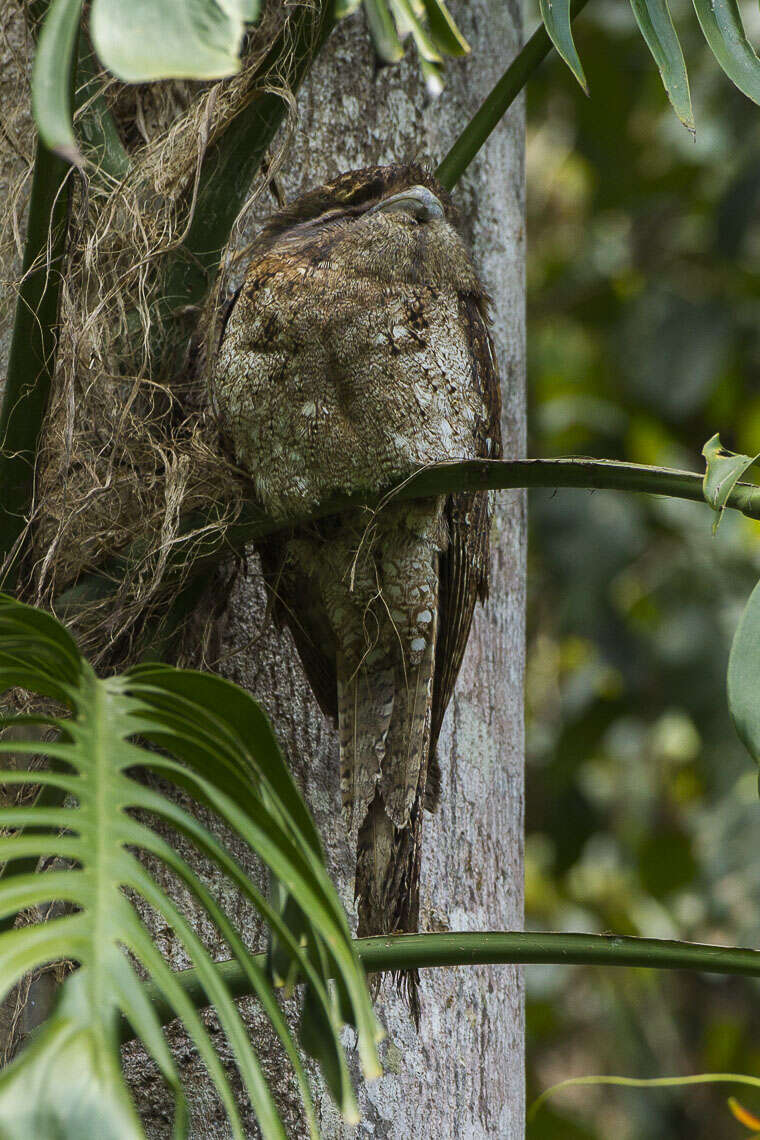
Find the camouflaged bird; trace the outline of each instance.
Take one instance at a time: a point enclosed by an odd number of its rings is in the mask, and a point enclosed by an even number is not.
[[[499,384],[488,327],[488,299],[457,228],[450,198],[422,167],[399,165],[352,171],[303,196],[271,219],[257,240],[244,284],[230,305],[213,371],[212,393],[223,434],[252,482],[255,496],[271,517],[285,521],[306,517],[336,493],[387,489],[422,466],[442,460],[501,456]],[[357,841],[356,889],[360,935],[417,930],[422,810],[436,808],[440,783],[435,747],[466,645],[476,601],[488,596],[489,496],[478,492],[387,506],[373,515],[361,510],[281,531],[258,547],[277,618],[288,625],[322,711],[338,719],[342,796],[351,837]]]

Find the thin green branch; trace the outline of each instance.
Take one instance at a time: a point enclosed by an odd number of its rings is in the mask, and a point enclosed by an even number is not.
[[[606,965],[667,969],[686,969],[702,972],[760,977],[760,951],[675,941],[620,936],[570,933],[499,932],[482,934],[472,933],[424,934],[369,938],[357,941],[357,949],[367,972],[435,967],[508,963],[535,964]]]
[[[553,46],[543,23],[522,48],[455,142],[436,170],[436,178],[448,191],[454,187],[524,87],[532,74],[542,62]],[[571,9],[573,17],[577,16],[589,0],[576,0]]]
[[[168,571],[185,569],[192,560],[194,575],[207,570],[209,566],[241,553],[252,542],[287,526],[366,507],[368,514],[390,503],[466,491],[510,489],[532,487],[597,489],[648,493],[704,503],[702,475],[695,473],[606,460],[578,459],[534,459],[510,461],[490,460],[451,461],[425,468],[382,497],[362,493],[330,499],[307,518],[275,523],[251,502],[245,502],[238,519],[221,534],[200,516],[188,516],[169,555]],[[121,577],[133,562],[134,552],[114,558],[100,570],[87,575],[58,598],[55,609],[63,616],[71,615],[83,605],[108,597],[117,587]],[[737,482],[725,505],[760,520],[760,486]]]
[[[624,1076],[604,1075],[591,1075],[564,1080],[544,1090],[531,1104],[526,1115],[526,1122],[531,1122],[547,1099],[559,1091],[570,1087],[607,1086],[644,1089],[665,1088],[669,1089],[712,1084],[739,1084],[760,1088],[760,1078],[738,1073],[721,1072],[654,1078],[633,1078]],[[758,1136],[755,1132],[747,1135],[747,1140],[752,1140],[752,1136]]]
[[[394,500],[410,500],[461,491],[492,490],[535,487],[616,490],[661,495],[704,503],[703,476],[698,473],[610,460],[579,458],[450,461],[428,467],[421,470],[383,498],[381,504]],[[753,518],[760,518],[760,486],[738,482],[726,504]],[[351,505],[362,500],[360,496],[352,496],[346,503]],[[335,513],[328,503],[324,514]]]
[[[355,947],[367,973],[433,968],[504,964],[555,964],[653,968],[753,977],[760,977],[760,952],[747,949],[632,937],[565,933],[492,932],[424,934],[356,939]],[[232,995],[237,998],[250,995],[249,979],[238,962],[231,960],[216,964]],[[210,1003],[194,969],[177,972],[176,977],[195,1006],[201,1009]],[[161,1021],[165,1024],[175,1016],[153,987],[148,987],[152,1002]],[[125,1025],[121,1040],[130,1040],[133,1032]],[[258,966],[265,967],[265,955],[256,958]]]

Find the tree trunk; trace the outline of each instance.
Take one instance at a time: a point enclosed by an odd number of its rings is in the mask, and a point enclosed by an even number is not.
[[[490,603],[477,613],[467,654],[439,747],[443,776],[442,807],[424,820],[421,930],[522,929],[522,694],[524,587],[524,497],[516,493],[499,497],[493,548],[493,582]],[[502,967],[428,971],[422,979],[423,1014],[418,1034],[391,982],[382,985],[379,1014],[389,1033],[382,1052],[386,1077],[362,1090],[360,1135],[401,1138],[493,1137],[505,1140],[523,1135],[522,1040],[522,987],[518,970]],[[378,69],[361,15],[346,22],[329,43],[299,99],[300,121],[282,177],[288,198],[345,170],[375,163],[422,158],[436,164],[500,73],[519,42],[520,16],[516,7],[471,0],[451,7],[474,52],[468,61],[447,66],[445,91],[437,101],[427,97],[413,53],[398,67]],[[256,694],[271,716],[316,817],[329,854],[330,870],[351,910],[354,860],[346,844],[339,804],[337,739],[309,692],[288,634],[260,636],[264,598],[254,566],[234,591],[225,641],[226,672]],[[507,458],[524,454],[523,115],[518,109],[502,124],[456,192],[478,264],[494,300],[494,325],[504,396],[504,439]],[[324,1103],[325,1134],[330,1137],[344,1134],[334,1112]]]
[[[420,926],[422,930],[522,929],[522,804],[525,508],[521,492],[499,495],[492,542],[493,562],[491,601],[477,613],[464,665],[439,744],[443,781],[441,810],[425,819]],[[324,1135],[445,1140],[450,1137],[516,1139],[524,1134],[522,980],[514,967],[427,971],[421,978],[422,1018],[418,1033],[391,982],[382,985],[377,1011],[389,1034],[381,1049],[385,1077],[360,1089],[362,1121],[355,1131],[343,1126],[327,1096],[318,1096]],[[347,169],[378,163],[419,159],[436,164],[517,49],[522,19],[518,5],[461,0],[449,6],[472,47],[472,57],[446,66],[446,89],[437,101],[427,96],[413,52],[400,66],[378,69],[361,12],[343,23],[330,40],[299,98],[300,120],[281,178],[288,198]],[[348,850],[340,809],[337,738],[312,698],[288,633],[276,634],[267,618],[263,588],[253,556],[233,588],[220,633],[219,669],[254,693],[268,712],[320,827],[331,871],[350,913],[353,909],[353,854]],[[494,299],[494,327],[503,389],[505,457],[524,454],[524,282],[523,113],[518,107],[503,122],[455,193],[479,268]],[[169,1030],[194,1105],[192,1140],[228,1137],[230,1132],[204,1073],[178,1031]],[[171,1104],[158,1076],[134,1045],[126,1054],[129,1078],[152,1140],[170,1136]],[[293,1087],[253,1005],[246,1013],[291,1136],[305,1135]],[[236,899],[227,899],[233,918],[244,913]],[[167,952],[175,967],[185,964],[170,947]],[[259,938],[251,920],[251,941]]]

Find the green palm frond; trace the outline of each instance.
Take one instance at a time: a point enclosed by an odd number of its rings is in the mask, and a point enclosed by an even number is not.
[[[0,881],[0,993],[6,993],[22,976],[47,963],[72,960],[80,967],[64,982],[54,1011],[30,1045],[0,1076],[0,1134],[7,1140],[54,1136],[74,1140],[87,1135],[124,1140],[144,1136],[119,1069],[119,1027],[125,1018],[152,1056],[176,1099],[174,1137],[187,1135],[187,1109],[179,1078],[143,980],[145,975],[182,1022],[214,1082],[236,1138],[244,1137],[239,1108],[204,1023],[143,925],[126,892],[143,900],[168,923],[194,966],[226,1036],[264,1137],[284,1139],[285,1133],[257,1057],[222,975],[180,908],[136,856],[142,851],[159,860],[183,883],[223,936],[283,1045],[297,1077],[312,1135],[317,1136],[316,1119],[298,1050],[273,993],[280,974],[307,982],[301,1042],[315,1058],[345,1117],[356,1120],[356,1104],[338,1034],[346,1020],[355,1026],[364,1074],[378,1075],[376,1044],[379,1033],[342,907],[325,869],[318,836],[261,708],[245,692],[219,677],[157,665],[141,665],[120,676],[99,679],[58,620],[0,594],[0,693],[19,686],[68,710],[68,714],[4,717],[2,725],[43,727],[50,739],[0,742],[0,754],[45,755],[45,770],[2,770],[0,780],[5,786],[38,784],[42,790],[34,805],[0,808],[0,856],[7,869]],[[250,900],[276,936],[277,978],[254,959],[224,912],[183,857],[146,819],[155,819],[192,843]],[[220,840],[189,811],[145,779],[152,774],[206,806],[267,865],[285,901],[281,907],[265,896]],[[52,901],[64,904],[64,912],[50,921],[12,927],[16,914]],[[43,873],[33,868],[40,858],[53,865]]]

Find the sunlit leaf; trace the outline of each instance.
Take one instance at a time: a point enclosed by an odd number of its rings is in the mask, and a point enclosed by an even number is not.
[[[147,852],[182,882],[226,942],[291,1061],[313,1137],[317,1123],[300,1054],[275,999],[272,984],[217,901],[179,852],[146,822],[160,818],[213,864],[254,906],[276,934],[279,958],[290,976],[306,982],[305,1005],[315,1016],[308,1030],[309,1046],[348,1120],[356,1119],[356,1102],[339,1036],[344,1017],[327,980],[333,976],[346,998],[365,1074],[379,1072],[375,1047],[379,1034],[343,909],[325,869],[317,832],[292,780],[266,718],[250,696],[223,678],[160,666],[140,666],[121,676],[98,678],[65,629],[52,617],[0,595],[0,693],[19,684],[68,708],[70,716],[11,717],[0,720],[0,728],[44,725],[56,733],[54,739],[0,739],[0,755],[47,756],[49,767],[40,771],[5,768],[0,779],[7,788],[37,783],[62,795],[0,810],[0,851],[6,869],[0,888],[0,996],[29,972],[49,962],[70,961],[80,967],[62,986],[58,1004],[31,1046],[0,1077],[0,1136],[54,1136],[67,1140],[89,1135],[137,1140],[142,1134],[119,1070],[119,1024],[126,1018],[158,1065],[176,1101],[175,1137],[187,1135],[184,1095],[145,987],[125,952],[130,954],[183,1025],[215,1084],[236,1139],[244,1136],[239,1109],[222,1062],[198,1012],[143,926],[127,896],[140,898],[167,923],[192,964],[208,1004],[214,1007],[264,1138],[285,1140],[285,1133],[254,1048],[220,971],[181,909],[136,856]],[[222,843],[189,810],[135,775],[151,771],[210,809],[270,870],[290,904],[277,909]],[[11,928],[9,921],[20,911],[56,900],[75,909],[46,923]],[[40,874],[31,864],[42,857],[56,868]],[[138,740],[160,746],[161,752],[144,748]],[[110,1104],[97,1116],[101,1098]]]
[[[687,71],[681,47],[666,0],[630,0],[639,27],[660,72],[665,87],[676,114],[688,129],[694,131],[694,122]]]
[[[71,76],[83,0],[52,0],[40,34],[32,72],[32,108],[41,139],[47,146],[75,164],[82,162],[72,127]]]
[[[365,10],[370,33],[378,55],[385,63],[395,63],[404,56],[404,49],[396,29],[395,24],[385,0],[365,0]]]
[[[447,55],[454,56],[460,56],[468,54],[472,50],[451,16],[443,0],[424,0],[424,5],[430,30],[431,37],[440,51]]]
[[[90,16],[90,33],[102,65],[126,82],[142,82],[169,78],[212,79],[232,75],[240,68],[239,54],[246,24],[258,18],[261,0],[185,0],[181,4],[170,0],[132,0],[127,7],[119,0],[93,0]],[[71,101],[72,69],[84,0],[52,0],[43,22],[33,67],[32,101],[35,120],[44,143],[73,163],[83,163],[73,130]],[[124,167],[124,158],[114,138],[117,159]]]
[[[732,452],[722,446],[719,435],[715,434],[704,446],[702,453],[706,461],[706,468],[703,485],[704,496],[708,503],[718,514],[713,523],[713,535],[717,530],[729,497],[735,486],[745,472],[760,458],[760,454],[753,457]]]
[[[131,0],[127,6],[120,0],[93,0],[90,27],[93,43],[103,65],[121,80],[128,82],[142,82],[170,78],[213,79],[232,75],[239,69],[239,54],[246,23],[257,19],[260,7],[260,0],[186,0],[182,4],[172,0]]]
[[[443,69],[441,65],[420,57],[420,66],[426,85],[429,94],[434,97],[438,97],[442,93],[444,86],[444,76]]]
[[[584,71],[573,40],[571,24],[571,0],[540,0],[540,12],[550,38],[559,54],[571,70],[586,94],[590,94]]]
[[[445,56],[462,56],[469,52],[469,45],[457,27],[443,0],[364,0],[364,6],[371,35],[379,57],[389,63],[398,61],[404,54],[404,39],[411,37],[419,54],[421,69],[431,94],[439,94],[443,86],[442,62]],[[356,0],[341,0],[337,10],[339,15],[348,15],[358,7]]]
[[[711,49],[721,67],[740,90],[755,102],[760,103],[760,60],[747,38],[736,0],[694,0],[694,5],[701,27]]]
[[[421,20],[415,12],[410,0],[390,0],[398,31],[402,37],[410,32],[422,60],[434,63],[441,63],[443,59],[428,31],[424,26]]]

